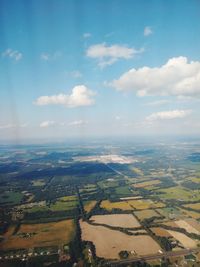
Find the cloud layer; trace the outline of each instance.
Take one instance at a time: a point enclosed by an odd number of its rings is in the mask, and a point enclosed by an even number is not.
[[[89,106],[94,104],[94,99],[92,98],[95,94],[93,91],[89,90],[86,86],[82,85],[77,85],[79,86],[75,86],[72,90],[72,93],[68,95],[69,94],[61,94],[49,96],[42,96],[38,98],[35,102],[36,105],[41,105],[39,106],[48,105],[63,105],[69,108],[73,108],[83,106]]]
[[[9,48],[3,52],[2,55],[4,57],[6,57],[12,59],[16,61],[18,61],[22,59],[22,53],[16,50],[13,50]]]
[[[152,28],[150,26],[146,26],[144,29],[144,36],[148,36],[152,34],[153,34]]]
[[[165,111],[153,113],[145,119],[148,121],[163,120],[168,120],[180,118],[183,118],[187,116],[191,113],[191,110],[171,110],[169,111]]]
[[[52,61],[56,60],[62,56],[62,53],[59,51],[57,51],[51,54],[44,52],[41,54],[41,59],[45,61]]]
[[[47,128],[51,126],[54,126],[56,124],[55,121],[44,121],[40,123],[40,127],[43,128]]]
[[[193,96],[197,95],[200,96],[200,61],[190,61],[190,63],[186,57],[176,57],[168,60],[165,64],[160,67],[151,68],[149,67],[144,67],[137,69],[132,69],[125,73],[118,79],[109,84],[116,89],[124,91],[130,90],[135,91],[138,96],[155,95],[168,96],[166,95],[183,96]]]
[[[127,46],[113,45],[109,46],[105,44],[107,43],[100,43],[102,44],[98,44],[90,46],[86,52],[86,55],[91,58],[97,59],[98,61],[98,66],[102,68],[106,66],[111,65],[120,59],[129,59],[133,57],[135,55],[143,52],[145,50],[141,49],[137,50],[133,48],[128,48]]]

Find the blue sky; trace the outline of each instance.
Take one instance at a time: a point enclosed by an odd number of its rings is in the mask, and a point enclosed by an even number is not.
[[[200,42],[200,2],[196,0],[142,0],[138,1],[134,0],[64,0],[28,0],[0,0],[0,107],[0,140],[9,139],[18,140],[43,138],[47,139],[58,138],[98,136],[185,135],[198,135],[200,131],[200,110],[199,106],[200,86],[200,56],[199,52]]]

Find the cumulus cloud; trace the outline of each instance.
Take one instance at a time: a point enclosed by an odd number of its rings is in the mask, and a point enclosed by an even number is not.
[[[80,120],[76,120],[71,122],[70,121],[69,126],[82,126],[88,124],[88,121]]]
[[[153,34],[152,28],[150,26],[146,26],[144,29],[144,36],[148,36],[152,34]]]
[[[174,119],[183,118],[189,115],[192,111],[190,110],[171,110],[169,111],[165,111],[153,113],[145,119],[148,121],[163,120],[169,120]]]
[[[48,105],[63,105],[69,108],[73,108],[83,106],[89,106],[94,104],[95,102],[93,98],[93,97],[95,94],[95,92],[94,92],[83,85],[78,85],[73,88],[71,94],[61,94],[49,96],[42,96],[38,98],[35,102],[36,105],[41,105],[39,106]]]
[[[43,128],[47,128],[51,126],[54,126],[56,124],[55,121],[51,121],[47,120],[48,121],[44,121],[40,123],[40,127]]]
[[[134,55],[142,53],[144,50],[145,49],[141,49],[137,50],[133,48],[130,48],[126,46],[117,45],[113,45],[109,46],[105,44],[107,43],[100,43],[102,44],[98,44],[90,46],[86,52],[87,57],[88,57],[99,60],[98,61],[98,66],[102,68],[106,66],[111,65],[120,59],[126,59],[126,60],[131,58],[135,56]]]
[[[17,61],[21,60],[23,55],[22,54],[22,53],[16,50],[13,50],[9,48],[5,50],[2,54],[3,57],[6,57],[14,60]]]
[[[89,32],[83,34],[83,38],[90,38],[92,36],[91,33],[87,33]]]
[[[59,51],[57,51],[51,54],[44,52],[41,54],[41,59],[45,61],[52,61],[56,60],[62,56],[62,53]]]
[[[156,67],[152,68],[146,66],[141,68],[135,69],[131,69],[123,74],[120,78],[111,82],[110,85],[116,89],[124,91],[127,90],[131,90],[136,92],[138,96],[155,95],[168,96],[166,95],[183,96],[193,96],[197,95],[200,96],[200,61],[190,61],[190,63],[186,57],[176,57],[168,60],[165,64],[160,67]]]

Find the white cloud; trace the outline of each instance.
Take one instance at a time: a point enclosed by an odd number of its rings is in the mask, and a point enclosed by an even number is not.
[[[169,111],[165,111],[153,113],[145,119],[148,121],[163,120],[169,120],[174,119],[183,118],[189,115],[192,111],[190,110],[171,110]]]
[[[90,38],[92,36],[91,33],[84,33],[83,36],[85,38]]]
[[[11,59],[15,59],[13,60],[17,61],[21,60],[23,55],[22,54],[22,53],[16,50],[13,50],[9,48],[3,52],[2,55],[3,57],[7,57]]]
[[[44,121],[40,123],[40,127],[43,128],[47,128],[51,126],[54,126],[56,124],[55,121]]]
[[[133,48],[130,48],[126,46],[114,45],[109,46],[104,43],[100,43],[102,44],[98,44],[90,46],[86,52],[86,55],[91,58],[97,59],[98,61],[98,66],[102,68],[106,66],[111,65],[120,59],[126,59],[126,60],[131,58],[135,56],[134,55],[142,53],[144,50],[145,49],[141,49],[137,50]]]
[[[150,26],[146,26],[144,29],[144,36],[148,36],[152,34],[153,34],[152,28]]]
[[[16,127],[16,125],[12,124],[6,124],[4,125],[0,125],[0,129],[10,129]]]
[[[62,53],[59,51],[57,51],[51,54],[44,52],[41,54],[41,59],[45,61],[52,61],[56,60],[62,56]]]
[[[117,121],[121,120],[121,116],[117,115],[116,117],[115,115],[115,120]]]
[[[88,121],[80,120],[75,120],[77,121],[73,121],[68,124],[71,126],[82,126],[88,124]]]
[[[81,78],[83,76],[81,72],[77,70],[75,70],[71,72],[70,75],[74,78]]]
[[[110,85],[116,89],[124,91],[127,90],[131,90],[136,92],[138,96],[155,95],[168,96],[166,95],[183,96],[193,96],[197,95],[200,96],[200,61],[190,61],[190,63],[186,57],[176,57],[168,60],[165,64],[160,67],[156,67],[152,68],[146,66],[138,69],[131,69],[127,72],[123,74],[120,78],[111,82]]]
[[[28,127],[28,123],[24,123],[22,124],[10,124],[0,125],[0,129],[7,129],[20,128],[24,128]]]
[[[164,99],[160,100],[159,100],[147,103],[146,105],[149,106],[159,106],[167,104],[171,103],[169,102],[171,101]]]
[[[68,95],[69,94],[61,94],[49,96],[42,96],[37,99],[35,103],[37,105],[41,105],[39,106],[46,105],[63,105],[69,108],[72,108],[82,106],[89,106],[94,104],[95,102],[93,98],[92,98],[95,94],[96,93],[92,91],[87,88],[86,86],[82,85],[77,85],[79,86],[75,86],[72,90],[72,93]]]

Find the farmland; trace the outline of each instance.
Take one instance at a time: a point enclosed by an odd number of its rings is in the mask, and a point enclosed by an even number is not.
[[[81,222],[82,236],[83,240],[86,240],[94,242],[96,248],[96,252],[99,257],[110,259],[115,259],[119,258],[119,252],[123,250],[130,251],[135,251],[138,255],[142,255],[154,253],[157,253],[160,248],[158,244],[149,236],[142,236],[142,238],[139,236],[130,236],[117,231],[111,230],[106,228],[102,226],[94,226],[89,224],[85,222]]]
[[[53,223],[35,224],[22,224],[17,234],[13,235],[11,233],[13,229],[9,230],[10,234],[7,234],[5,241],[1,245],[1,250],[13,249],[32,248],[36,247],[40,247],[57,246],[66,244],[70,242],[73,238],[74,232],[75,230],[73,220],[66,220],[62,221]]]
[[[135,200],[129,200],[117,202],[104,201],[101,203],[101,207],[106,209],[109,210],[115,209],[130,210],[134,209],[136,210],[140,210],[152,208],[157,208],[164,207],[165,205],[159,202],[154,202],[150,200],[142,199],[137,199]]]
[[[31,259],[40,266],[38,255],[40,254],[41,266],[48,266],[48,258],[52,256],[56,266],[60,266],[60,259],[64,259],[70,267],[76,262],[81,266],[83,262],[88,266],[104,266],[112,260],[132,260],[139,256],[152,254],[154,258],[163,253],[183,253],[182,260],[188,261],[183,250],[189,248],[196,249],[191,257],[197,257],[200,241],[200,196],[198,186],[200,169],[199,164],[190,160],[190,156],[198,145],[194,147],[190,145],[165,146],[157,144],[153,147],[136,144],[132,145],[121,145],[112,143],[112,146],[92,145],[83,147],[74,145],[49,147],[31,146],[26,153],[21,153],[19,162],[15,160],[21,148],[16,148],[10,151],[4,148],[1,152],[3,156],[0,167],[0,229],[1,233],[0,250],[0,261],[6,264],[11,261],[14,267],[18,267],[23,262],[27,263]],[[175,260],[170,257],[167,260],[174,264]],[[152,265],[159,260],[152,260]],[[17,260],[16,266],[13,259]],[[160,261],[165,262],[164,258]]]
[[[117,227],[130,228],[140,227],[141,226],[137,220],[133,215],[129,214],[112,214],[108,215],[99,215],[93,216],[89,219],[95,223],[100,224],[104,224]]]

